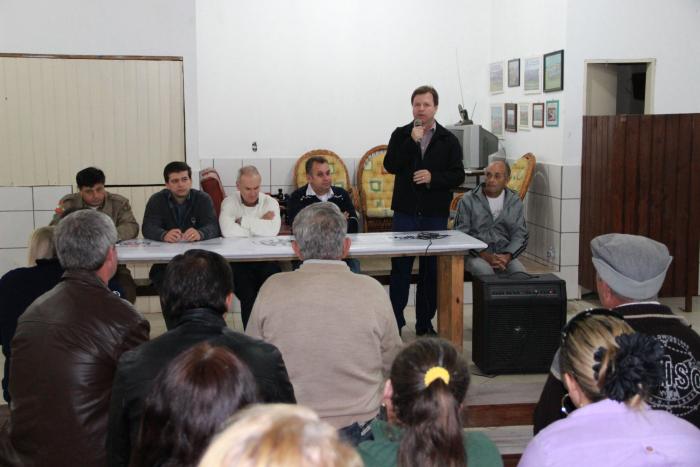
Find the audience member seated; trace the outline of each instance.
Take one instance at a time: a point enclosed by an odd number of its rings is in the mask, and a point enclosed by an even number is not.
[[[109,416],[109,432],[107,438],[108,461],[110,466],[128,466],[132,450],[136,441],[145,399],[153,386],[156,377],[179,353],[203,342],[229,349],[250,368],[257,383],[261,400],[265,402],[295,402],[294,391],[280,353],[274,346],[228,329],[223,318],[233,299],[231,269],[223,257],[216,253],[197,249],[193,249],[175,257],[167,266],[161,291],[161,306],[169,331],[126,354],[120,360],[115,377]]]
[[[12,362],[10,370],[10,424],[0,436],[0,465],[43,466],[103,466],[107,463],[105,449],[109,402],[117,361],[122,353],[148,340],[149,324],[129,303],[110,292],[106,284],[116,270],[118,262],[116,248],[117,234],[114,224],[107,215],[95,210],[81,210],[68,216],[59,223],[55,230],[55,246],[61,264],[66,271],[60,283],[32,303],[19,319],[12,345]]]
[[[134,216],[128,199],[123,196],[105,191],[105,175],[103,171],[94,167],[89,167],[79,171],[76,175],[76,182],[79,192],[64,196],[60,201],[50,225],[56,225],[66,212],[89,208],[98,210],[109,216],[116,226],[119,241],[132,239],[137,237],[139,232],[139,225]],[[119,265],[114,278],[122,292],[124,297],[134,305],[136,297],[136,285],[128,268],[124,265]]]
[[[320,420],[314,412],[305,407],[279,404],[271,405],[255,405],[240,411],[232,418],[229,427],[216,437],[205,453],[198,467],[251,467],[255,466],[278,467],[362,467],[362,462],[356,451],[340,440],[333,427]]]
[[[293,227],[294,220],[300,211],[309,205],[320,202],[330,202],[336,205],[347,219],[347,233],[357,233],[359,229],[358,217],[350,194],[339,186],[332,186],[331,170],[327,160],[321,156],[315,156],[307,159],[305,165],[308,183],[292,193],[288,202],[287,213],[287,223]],[[360,265],[357,259],[347,258],[346,262],[353,272],[360,273]]]
[[[143,235],[146,239],[171,243],[200,241],[220,236],[219,224],[212,201],[208,194],[192,188],[191,169],[185,162],[175,161],[166,165],[163,172],[166,188],[152,195],[146,205],[142,227]],[[149,276],[155,288],[160,289],[165,268],[164,264],[156,264],[151,267]]]
[[[235,412],[257,400],[257,389],[255,379],[246,365],[225,347],[214,347],[205,341],[181,353],[159,373],[148,396],[145,400],[140,430],[130,467],[175,466],[195,466],[214,435]]]
[[[281,222],[279,203],[274,198],[260,191],[261,177],[257,169],[253,166],[244,166],[239,171],[236,184],[238,192],[224,199],[219,219],[222,235],[228,237],[275,236],[279,233]],[[234,292],[241,302],[241,315],[244,329],[247,325],[252,308],[260,288],[268,277],[281,271],[279,265],[272,261],[259,261],[257,262],[232,262],[231,266],[234,276]]]
[[[341,435],[356,444],[368,430],[369,424],[378,413],[381,401],[382,385],[401,343],[388,296],[379,282],[368,276],[353,273],[340,259],[347,253],[351,242],[346,236],[347,220],[335,204],[322,202],[306,207],[296,216],[293,227],[295,235],[292,246],[296,254],[303,262],[299,269],[274,275],[264,282],[254,306],[246,333],[276,345],[283,354],[299,403],[313,408],[322,419],[341,430]]]
[[[480,251],[472,250],[465,258],[465,269],[474,275],[488,275],[496,273],[507,273],[524,272],[525,268],[517,258],[527,247],[528,233],[525,220],[523,204],[518,193],[506,187],[510,177],[510,168],[504,160],[497,160],[488,165],[485,171],[485,182],[463,196],[458,205],[455,221],[455,228],[487,244],[487,248]]]
[[[449,342],[436,338],[424,338],[415,341],[401,351],[392,365],[390,377],[384,388],[384,400],[387,411],[388,421],[376,420],[371,424],[374,440],[360,443],[359,450],[366,467],[459,466],[473,465],[484,466],[502,466],[502,459],[496,446],[484,435],[478,432],[464,432],[460,412],[469,384],[469,375],[467,363]]]
[[[663,347],[654,337],[637,333],[614,312],[607,310],[590,310],[579,314],[570,321],[563,330],[559,361],[563,381],[568,391],[567,397],[578,409],[565,419],[557,421],[537,434],[524,451],[519,465],[523,467],[558,466],[574,467],[585,466],[611,467],[652,465],[697,466],[700,458],[700,430],[690,423],[663,410],[652,410],[645,401],[663,379]]]
[[[15,269],[5,274],[0,280],[0,331],[2,350],[5,360],[2,386],[4,399],[9,403],[11,399],[9,391],[9,378],[11,359],[11,341],[14,336],[18,319],[35,299],[51,289],[60,281],[63,271],[55,254],[53,238],[53,227],[42,227],[34,231],[29,244],[29,267]]]
[[[646,237],[622,234],[609,234],[595,237],[591,242],[592,260],[597,273],[597,290],[602,305],[621,314],[623,318],[634,330],[653,336],[663,347],[665,377],[657,390],[653,391],[647,402],[654,408],[668,411],[687,420],[700,428],[700,386],[692,381],[697,381],[700,374],[700,337],[685,320],[657,301],[656,296],[661,288],[672,259],[666,246]],[[560,407],[562,398],[566,393],[559,369],[560,362],[557,353],[534,415],[534,426],[535,434],[551,423],[563,417]]]

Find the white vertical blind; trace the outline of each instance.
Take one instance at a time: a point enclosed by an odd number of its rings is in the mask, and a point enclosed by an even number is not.
[[[108,185],[162,184],[162,169],[168,161],[185,159],[183,81],[182,60],[140,59],[65,58],[0,56],[0,160],[3,168],[0,172],[0,185],[73,185],[76,171],[93,164],[105,171]]]

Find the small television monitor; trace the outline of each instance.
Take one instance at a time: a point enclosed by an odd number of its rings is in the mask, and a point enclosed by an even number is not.
[[[480,125],[451,125],[445,127],[456,136],[460,143],[463,153],[463,163],[465,168],[470,169],[480,169],[488,166],[488,156],[498,151],[498,138],[490,132],[486,130]]]

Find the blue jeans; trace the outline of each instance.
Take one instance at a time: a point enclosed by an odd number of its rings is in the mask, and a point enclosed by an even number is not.
[[[419,271],[416,295],[416,329],[424,331],[431,328],[431,320],[435,316],[437,303],[437,258],[423,256],[419,258]],[[392,259],[392,267],[390,279],[390,298],[399,330],[406,324],[403,312],[408,301],[411,273],[415,257],[398,257]],[[392,224],[392,230],[396,232],[446,230],[448,217],[425,217],[394,212]]]

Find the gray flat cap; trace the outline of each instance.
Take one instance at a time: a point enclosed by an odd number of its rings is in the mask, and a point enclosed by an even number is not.
[[[592,261],[599,276],[604,281],[618,294],[628,298],[640,300],[653,297],[657,295],[663,283],[668,268],[672,260],[667,247],[663,244],[643,236],[623,234],[606,234],[594,238],[591,242]]]

